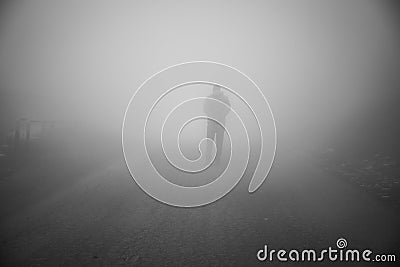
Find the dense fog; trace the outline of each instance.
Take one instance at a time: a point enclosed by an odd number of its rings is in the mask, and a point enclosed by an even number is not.
[[[148,77],[166,67],[183,62],[197,60],[210,60],[234,66],[251,77],[265,94],[274,113],[278,132],[278,142],[304,144],[324,142],[365,138],[364,143],[382,140],[396,142],[398,131],[396,127],[399,117],[396,106],[399,95],[399,36],[396,4],[384,1],[263,1],[245,2],[185,1],[179,2],[117,1],[17,1],[2,3],[0,25],[0,45],[1,131],[5,132],[14,126],[15,120],[22,117],[37,120],[78,121],[97,132],[109,132],[119,139],[124,112],[131,96]]]

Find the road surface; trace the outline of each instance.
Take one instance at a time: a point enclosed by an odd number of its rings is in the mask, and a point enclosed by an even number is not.
[[[157,202],[140,190],[129,175],[121,153],[116,150],[96,161],[78,159],[87,157],[76,153],[41,158],[20,168],[10,175],[1,179],[0,186],[2,214],[1,219],[1,266],[131,266],[135,265],[154,266],[176,265],[183,266],[193,265],[197,266],[214,265],[236,266],[272,264],[258,262],[256,254],[265,244],[274,249],[320,249],[335,245],[338,238],[344,237],[351,248],[370,249],[376,253],[398,254],[399,242],[399,213],[372,198],[363,192],[326,172],[307,155],[299,151],[280,149],[269,177],[260,189],[254,194],[247,194],[248,181],[242,181],[230,194],[213,204],[198,208],[176,208]],[[290,266],[309,266],[307,262],[286,264]],[[324,265],[336,265],[325,260]]]

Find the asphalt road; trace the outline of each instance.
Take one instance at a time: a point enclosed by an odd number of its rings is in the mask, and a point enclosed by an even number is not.
[[[370,249],[375,253],[399,254],[399,216],[398,212],[343,181],[332,176],[316,164],[309,155],[299,151],[280,149],[270,175],[263,186],[254,194],[247,194],[248,181],[242,181],[230,194],[213,204],[198,208],[175,208],[155,201],[139,189],[130,176],[119,152],[95,161],[79,159],[85,158],[79,152],[37,159],[0,180],[1,220],[1,266],[87,266],[146,265],[151,266],[180,265],[209,265],[242,266],[272,264],[257,262],[256,253],[266,244],[273,249],[320,249],[335,245],[338,238],[346,238],[349,248]],[[291,266],[309,266],[307,262],[285,264]],[[324,261],[330,266],[341,264]]]

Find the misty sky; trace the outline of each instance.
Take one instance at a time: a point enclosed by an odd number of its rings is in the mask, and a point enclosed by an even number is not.
[[[399,117],[385,112],[394,112],[399,81],[399,29],[395,14],[388,2],[351,1],[206,1],[16,1],[3,4],[0,13],[0,81],[1,117],[3,130],[21,116],[35,119],[78,120],[86,121],[98,129],[120,131],[124,111],[132,94],[149,76],[170,65],[193,60],[210,60],[234,66],[250,76],[260,87],[269,101],[274,112],[279,136],[310,139],[341,131],[355,121],[381,120],[390,117],[386,123],[393,125]]]

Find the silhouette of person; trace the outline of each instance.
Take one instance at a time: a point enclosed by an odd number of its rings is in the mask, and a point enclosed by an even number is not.
[[[222,152],[223,142],[225,131],[224,127],[225,123],[225,119],[227,115],[230,111],[230,103],[228,97],[224,95],[222,91],[220,86],[214,85],[212,94],[207,97],[212,99],[206,99],[204,105],[204,111],[207,116],[221,122],[222,126],[214,121],[209,119],[207,123],[207,137],[213,140],[216,144],[217,152],[215,160],[218,163],[220,160]],[[208,160],[211,156],[211,143],[207,147],[207,154]],[[226,104],[227,106],[221,103],[211,100],[213,99],[218,100]]]

